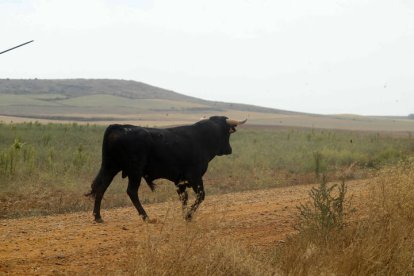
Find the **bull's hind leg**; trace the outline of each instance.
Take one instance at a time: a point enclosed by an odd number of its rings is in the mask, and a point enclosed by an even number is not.
[[[185,218],[187,221],[191,221],[192,218],[194,213],[197,209],[201,203],[204,199],[205,198],[205,194],[203,184],[202,178],[198,180],[193,182],[192,180],[190,183],[190,184],[193,190],[196,194],[196,198],[195,202],[187,213],[185,217]]]
[[[95,200],[93,212],[94,218],[96,222],[101,223],[103,222],[100,212],[101,206],[101,202],[105,192],[112,181],[114,177],[117,173],[117,171],[113,170],[108,170],[101,168],[98,174],[92,184],[91,190],[92,191],[88,194],[95,197]]]
[[[138,190],[140,185],[141,177],[139,176],[133,175],[129,175],[128,177],[129,179],[127,191],[127,193],[138,212],[144,221],[148,221],[148,216],[141,204],[138,195]]]

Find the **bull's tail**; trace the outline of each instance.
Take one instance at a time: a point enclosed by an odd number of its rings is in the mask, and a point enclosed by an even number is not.
[[[93,181],[91,185],[91,190],[87,193],[83,194],[86,196],[89,196],[93,198],[95,198],[98,188],[98,187],[102,185],[102,167],[99,172]]]
[[[91,190],[83,195],[88,196],[95,198],[98,191],[100,187],[104,185],[104,174],[107,161],[108,157],[108,137],[112,131],[112,130],[117,127],[113,125],[110,125],[105,131],[103,139],[102,148],[102,161],[100,169],[98,173],[93,181],[91,185]]]

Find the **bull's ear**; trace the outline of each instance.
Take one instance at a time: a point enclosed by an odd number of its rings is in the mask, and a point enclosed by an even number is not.
[[[231,128],[230,126],[229,133],[231,134],[236,132],[236,129],[233,125]]]

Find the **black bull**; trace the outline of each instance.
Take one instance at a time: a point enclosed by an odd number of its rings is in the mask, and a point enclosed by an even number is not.
[[[195,202],[185,214],[185,219],[190,220],[205,196],[202,178],[206,171],[209,163],[215,156],[232,154],[232,149],[229,142],[230,134],[234,132],[237,125],[245,123],[246,120],[241,122],[233,120],[220,116],[214,116],[191,125],[161,129],[140,127],[131,125],[111,125],[106,129],[103,140],[101,167],[91,186],[91,191],[87,194],[95,198],[93,214],[96,222],[103,222],[100,213],[101,201],[106,190],[116,174],[122,171],[122,178],[128,177],[128,184],[127,193],[138,212],[144,221],[148,221],[148,216],[141,204],[138,195],[138,188],[143,177],[150,187],[154,191],[154,180],[161,178],[172,181],[176,185],[178,194],[183,206],[183,210],[186,210],[188,196],[186,188],[191,187],[197,196]]]

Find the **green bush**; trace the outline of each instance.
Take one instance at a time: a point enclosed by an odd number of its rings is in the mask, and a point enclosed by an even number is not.
[[[328,185],[326,176],[322,176],[318,187],[313,187],[309,193],[310,202],[298,206],[298,224],[295,229],[300,232],[311,233],[316,238],[325,238],[331,230],[342,228],[344,224],[345,206],[345,198],[347,189],[345,180],[342,180],[340,185],[336,184]]]

